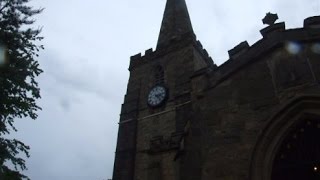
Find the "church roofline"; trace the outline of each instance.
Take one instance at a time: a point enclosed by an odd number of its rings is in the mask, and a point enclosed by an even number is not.
[[[246,41],[242,42],[229,51],[229,59],[219,66],[214,70],[206,70],[202,69],[194,73],[193,77],[195,77],[210,73],[213,78],[215,79],[211,87],[215,87],[226,79],[233,74],[256,60],[260,57],[276,48],[281,47],[285,45],[290,42],[296,42],[294,43],[313,41],[317,39],[320,41],[320,16],[312,16],[314,17],[309,17],[304,20],[304,28],[285,29],[285,23],[278,23],[267,27],[261,30],[261,34],[263,35],[263,38],[254,43],[251,47]]]

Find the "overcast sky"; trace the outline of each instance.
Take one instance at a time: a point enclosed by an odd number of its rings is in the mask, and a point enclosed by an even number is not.
[[[45,50],[41,52],[39,59],[41,67],[45,72],[38,78],[40,85],[42,97],[38,102],[43,109],[39,114],[39,118],[35,121],[31,120],[17,120],[16,122],[19,132],[14,135],[27,144],[31,146],[31,157],[26,161],[29,170],[25,172],[32,180],[101,180],[111,178],[112,174],[120,109],[126,89],[128,74],[129,57],[156,46],[160,26],[166,0],[32,0],[33,7],[44,7],[45,11],[36,17],[38,26],[43,26],[43,31]],[[279,21],[285,21],[287,28],[303,27],[303,21],[306,17],[318,15],[320,11],[320,0],[197,0],[186,0],[195,33],[218,66],[228,59],[227,51],[246,39],[251,45],[262,37],[259,32],[264,26],[261,21],[267,12],[278,13]]]

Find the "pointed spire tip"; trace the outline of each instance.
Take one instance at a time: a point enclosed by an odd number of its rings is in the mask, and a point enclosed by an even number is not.
[[[186,3],[185,0],[167,0],[160,31],[157,46],[157,48],[162,47],[168,45],[171,40],[182,36],[189,33],[189,34],[193,34],[193,30]]]

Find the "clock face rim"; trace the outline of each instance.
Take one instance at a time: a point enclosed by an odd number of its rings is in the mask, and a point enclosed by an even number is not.
[[[165,103],[168,97],[168,88],[166,86],[162,85],[156,85],[152,87],[149,92],[147,96],[147,102],[148,106],[153,108],[161,106]],[[163,88],[164,90],[164,97],[157,103],[153,104],[149,101],[151,94],[157,87]]]

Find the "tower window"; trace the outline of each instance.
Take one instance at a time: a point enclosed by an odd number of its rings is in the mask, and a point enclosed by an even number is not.
[[[160,84],[164,84],[164,72],[163,68],[159,65],[155,67],[155,72],[154,70],[155,74],[155,82],[157,85]]]

